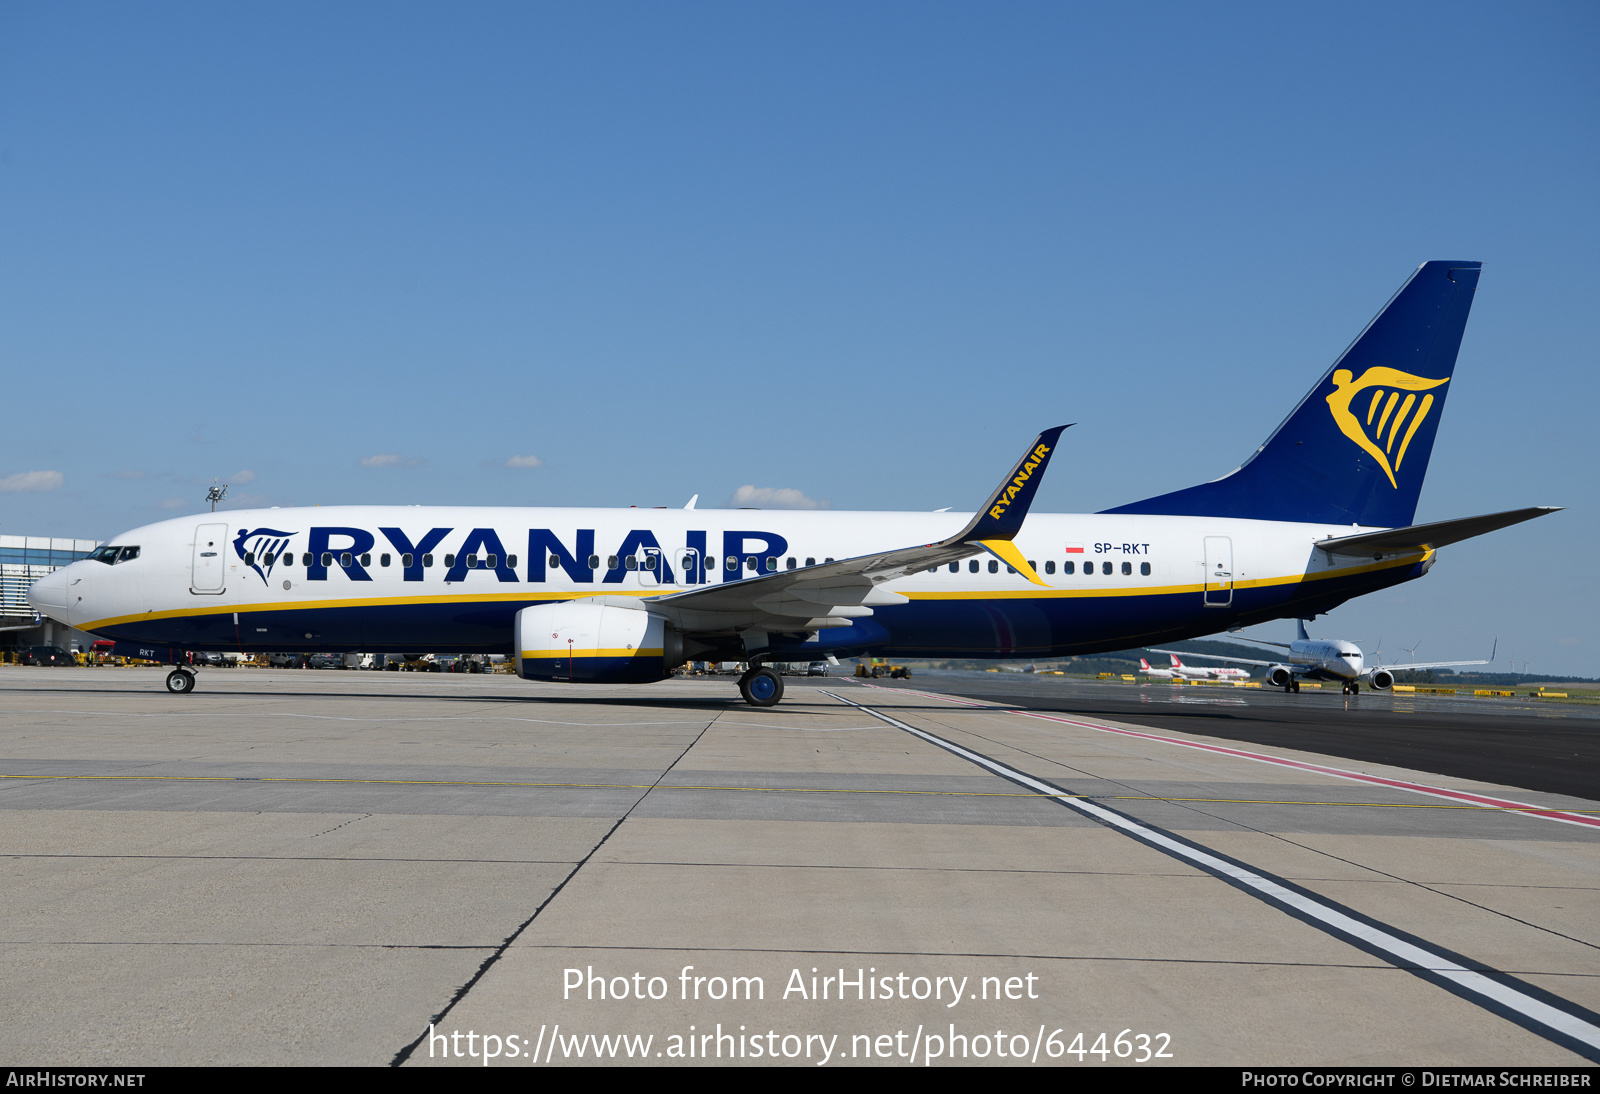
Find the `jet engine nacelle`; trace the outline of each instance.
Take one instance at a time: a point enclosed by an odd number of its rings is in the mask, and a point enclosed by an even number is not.
[[[525,608],[517,613],[515,624],[515,658],[517,675],[528,680],[605,683],[637,683],[661,680],[683,659],[681,638],[666,620],[641,608],[619,607],[578,600]]]
[[[1266,678],[1269,684],[1275,687],[1283,687],[1289,684],[1294,678],[1293,672],[1287,667],[1283,665],[1274,665],[1268,670]]]
[[[1389,670],[1381,669],[1372,673],[1370,679],[1370,686],[1377,691],[1389,690],[1394,685],[1394,676]]]

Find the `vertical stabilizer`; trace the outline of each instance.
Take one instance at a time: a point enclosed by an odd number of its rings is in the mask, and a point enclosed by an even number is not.
[[[1105,512],[1229,517],[1381,527],[1404,527],[1412,522],[1482,263],[1435,261],[1421,265],[1262,446],[1240,468],[1218,480],[1111,509]]]

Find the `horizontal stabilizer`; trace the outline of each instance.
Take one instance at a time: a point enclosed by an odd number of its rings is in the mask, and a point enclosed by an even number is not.
[[[1562,507],[1542,506],[1387,530],[1321,540],[1315,544],[1316,548],[1338,554],[1358,554],[1439,548],[1525,521],[1560,511]]]

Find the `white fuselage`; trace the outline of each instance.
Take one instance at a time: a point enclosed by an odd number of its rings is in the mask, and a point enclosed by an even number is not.
[[[109,542],[139,551],[124,562],[79,561],[42,580],[31,595],[38,610],[78,628],[121,640],[165,644],[182,649],[503,652],[511,645],[510,617],[524,605],[599,596],[641,599],[938,540],[961,530],[969,514],[943,513],[724,510],[332,506],[315,508],[223,511],[144,525]],[[1431,551],[1332,557],[1312,544],[1365,529],[1329,525],[1183,516],[1030,514],[1014,543],[1044,584],[1036,584],[987,553],[886,583],[908,602],[866,611],[833,645],[911,655],[1024,656],[1114,649],[1223,630],[1230,625],[1327,610],[1344,599],[1421,575],[1433,561]],[[1336,676],[1360,669],[1359,651],[1347,644],[1310,642]]]

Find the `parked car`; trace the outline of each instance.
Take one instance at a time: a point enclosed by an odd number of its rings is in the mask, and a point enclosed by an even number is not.
[[[58,647],[46,646],[23,647],[20,653],[20,660],[23,665],[42,666],[69,666],[75,664],[74,658],[65,650]]]
[[[814,661],[809,664],[807,671],[807,676],[821,676],[826,677],[828,674],[828,666],[826,661]]]

